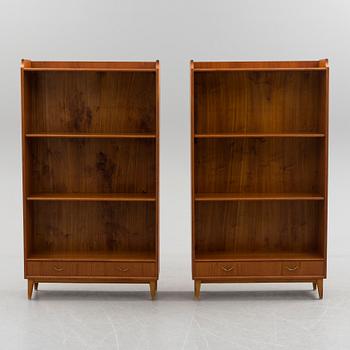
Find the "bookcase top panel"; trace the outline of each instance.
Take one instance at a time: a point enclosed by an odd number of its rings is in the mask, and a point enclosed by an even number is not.
[[[98,70],[115,71],[155,71],[159,66],[159,61],[137,62],[100,62],[78,61],[34,61],[23,59],[22,62],[22,69],[32,71],[38,71],[42,70],[45,71],[56,70],[58,71],[63,70],[67,71],[72,70],[94,71]]]
[[[258,61],[236,62],[199,62],[191,61],[191,66],[194,71],[207,71],[214,70],[212,71],[229,70],[324,70],[328,68],[328,59],[320,59],[322,60],[308,61]]]

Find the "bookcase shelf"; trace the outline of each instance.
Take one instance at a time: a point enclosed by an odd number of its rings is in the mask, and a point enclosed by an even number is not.
[[[32,296],[33,285],[43,282],[114,282],[149,283],[152,299],[156,294],[158,274],[159,148],[159,62],[47,62],[22,60],[22,87],[23,200],[24,218],[25,277],[28,281],[28,298]]]
[[[96,193],[41,193],[39,194],[32,194],[27,197],[27,201],[152,201],[156,201],[156,194],[132,193],[104,193],[100,194]]]
[[[242,193],[195,193],[195,201],[298,201],[305,200],[303,201],[313,200],[320,201],[324,200],[324,196],[319,194],[311,193]]]
[[[119,134],[85,133],[31,133],[24,135],[28,138],[108,138],[150,138],[152,139],[157,137],[157,135],[153,133],[129,133]]]
[[[192,268],[195,285],[195,296],[199,299],[201,282],[282,282],[309,281],[318,286],[319,296],[323,297],[323,280],[326,276],[328,125],[328,60],[314,61],[262,62],[191,62],[192,168]]]
[[[195,134],[194,137],[197,138],[259,138],[257,137],[266,138],[270,138],[274,137],[279,138],[285,137],[290,138],[296,137],[305,138],[311,137],[309,138],[322,138],[325,136],[324,133],[217,133],[215,134]]]

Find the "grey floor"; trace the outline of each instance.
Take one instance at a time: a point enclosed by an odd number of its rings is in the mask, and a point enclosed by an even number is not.
[[[350,257],[329,257],[329,277],[325,282],[324,300],[320,301],[310,284],[271,284],[204,285],[201,301],[193,301],[192,284],[189,273],[185,272],[188,266],[176,266],[176,262],[168,262],[162,271],[157,301],[150,301],[147,285],[106,285],[42,284],[31,302],[26,299],[26,283],[18,274],[21,269],[21,263],[18,259],[7,257],[7,263],[0,266],[1,279],[0,288],[0,333],[1,349],[161,349],[213,349],[217,350],[232,349],[294,349],[338,349],[350,349],[350,292],[349,267]]]

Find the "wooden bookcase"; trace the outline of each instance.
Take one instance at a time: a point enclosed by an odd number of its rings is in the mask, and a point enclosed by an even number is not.
[[[21,70],[22,96],[23,193],[24,223],[24,261],[25,277],[28,281],[28,299],[41,282],[149,283],[152,299],[156,294],[158,275],[159,169],[159,62],[46,62],[22,60]]]
[[[314,290],[318,287],[319,298],[323,297],[323,280],[326,276],[327,189],[328,129],[328,60],[316,61],[270,62],[191,62],[192,178],[192,271],[195,284],[195,296],[199,299],[201,283],[246,282],[312,282]]]

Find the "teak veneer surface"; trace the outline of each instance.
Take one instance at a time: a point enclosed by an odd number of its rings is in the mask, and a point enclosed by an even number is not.
[[[301,139],[297,138],[250,138],[240,139],[201,139],[195,140],[195,191],[200,193],[213,192],[232,193],[291,193],[295,192],[300,193],[306,192],[317,193],[322,193],[323,188],[322,167],[322,152],[323,140],[316,138]]]
[[[126,139],[112,139],[108,140],[102,139],[53,139],[31,139],[28,145],[28,168],[32,176],[29,182],[29,190],[30,194],[43,193],[129,193],[155,193],[155,141],[139,139],[132,140]]]
[[[25,277],[28,281],[28,298],[32,297],[33,288],[38,289],[38,282],[74,282],[149,283],[152,300],[156,296],[158,273],[159,237],[159,62],[53,62],[22,60],[21,70],[22,96],[23,193]]]
[[[155,94],[156,83],[156,72],[73,72],[26,72],[29,86],[27,132],[31,133],[44,132],[82,132],[101,133],[106,132],[145,133],[154,132],[156,128],[156,98]]]
[[[213,133],[230,132],[323,132],[324,128],[322,121],[322,106],[319,102],[322,95],[321,87],[324,76],[322,72],[312,72],[308,71],[298,72],[251,72],[198,72],[194,74],[194,83],[195,133],[209,132]]]
[[[244,282],[311,282],[313,287],[317,286],[320,298],[323,298],[323,281],[327,271],[327,208],[328,195],[327,184],[328,160],[328,90],[329,74],[328,61],[324,59],[319,61],[221,62],[191,62],[191,148],[192,170],[192,275],[195,282],[195,297],[199,299],[201,283]]]

